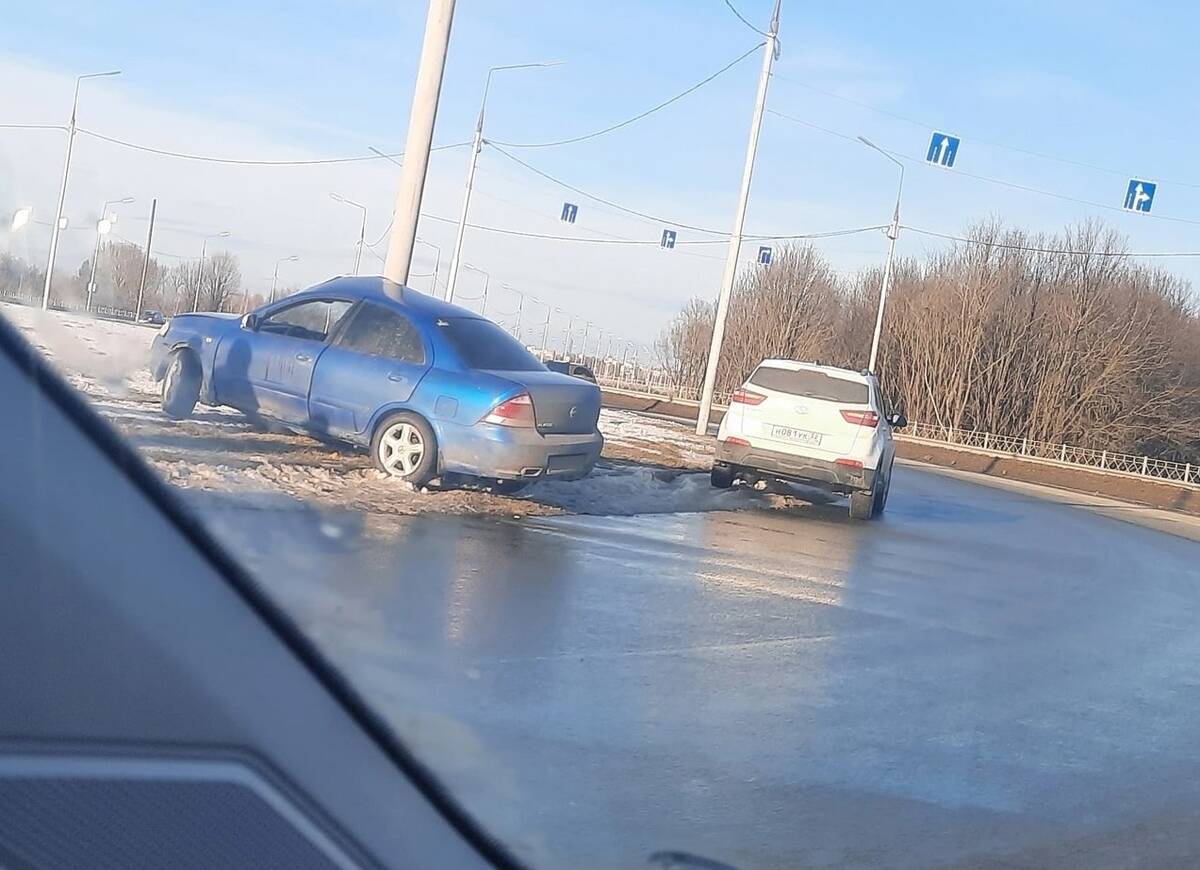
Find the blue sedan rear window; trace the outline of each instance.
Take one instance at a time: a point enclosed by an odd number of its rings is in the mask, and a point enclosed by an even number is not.
[[[476,318],[452,318],[439,321],[439,325],[465,364],[472,369],[506,371],[536,371],[544,368],[541,362],[514,338],[492,321]]]

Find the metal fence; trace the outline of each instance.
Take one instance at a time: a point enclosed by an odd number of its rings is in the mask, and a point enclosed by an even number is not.
[[[911,423],[898,435],[904,439],[915,439],[1022,458],[1034,461],[1094,469],[1110,473],[1200,486],[1200,465],[1176,462],[1143,455],[1096,449],[924,423]],[[602,385],[653,397],[699,402],[699,390],[685,388],[666,382],[659,371],[638,371],[639,377],[619,377],[615,371],[597,371],[597,380]],[[729,393],[714,395],[714,407],[722,408],[728,405]]]
[[[1147,456],[1047,442],[1021,437],[1009,436],[924,423],[911,423],[903,433],[904,437],[954,445],[989,452],[1078,467],[1084,467],[1114,473],[1200,486],[1200,466],[1154,458]]]
[[[48,304],[51,310],[70,313],[90,314],[103,318],[133,322],[136,318],[136,313],[132,310],[102,305],[95,305],[89,313],[84,302],[66,301],[52,296]],[[0,295],[0,302],[6,302],[34,307],[41,305],[42,299],[41,294],[27,293],[21,293],[9,290],[1,290]]]

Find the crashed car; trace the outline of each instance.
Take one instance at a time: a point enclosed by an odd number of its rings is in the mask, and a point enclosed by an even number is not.
[[[604,443],[597,426],[602,395],[594,384],[550,371],[502,328],[479,315],[378,277],[345,277],[329,281],[246,314],[197,313],[178,315],[166,323],[153,341],[150,368],[161,387],[162,411],[177,420],[189,416],[198,403],[231,406],[253,417],[268,418],[300,430],[366,447],[378,469],[418,486],[447,474],[466,475],[491,481],[497,489],[511,491],[541,478],[579,478],[591,472]]]

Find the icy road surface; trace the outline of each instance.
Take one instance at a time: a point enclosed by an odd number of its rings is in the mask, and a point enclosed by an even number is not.
[[[154,329],[0,303],[0,311],[90,399],[94,408],[129,439],[168,482],[189,491],[230,492],[258,504],[278,504],[280,498],[377,512],[403,514],[430,512],[520,515],[562,513],[627,514],[787,507],[830,500],[819,492],[779,485],[761,493],[744,487],[731,492],[711,489],[707,475],[712,449],[712,440],[698,437],[680,422],[604,408],[599,425],[607,441],[601,465],[584,481],[535,483],[516,497],[504,497],[474,488],[418,492],[375,471],[366,452],[279,429],[264,429],[232,409],[199,406],[191,419],[173,422],[160,411],[159,388],[145,369]]]
[[[203,510],[211,526],[472,812],[532,867],[647,867],[651,852],[678,848],[742,868],[858,867],[1101,868],[1200,866],[1200,630],[1200,544],[1046,499],[905,466],[897,469],[889,510],[878,523],[851,522],[841,504],[773,510],[608,517],[397,517],[318,509],[248,510],[219,495]]]

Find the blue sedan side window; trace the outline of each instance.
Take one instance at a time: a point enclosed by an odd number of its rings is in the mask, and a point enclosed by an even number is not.
[[[314,300],[297,304],[276,311],[263,321],[259,328],[263,332],[316,341],[323,341],[353,304],[344,300]]]
[[[408,318],[399,313],[375,304],[364,303],[353,317],[336,341],[337,346],[369,355],[390,358],[419,365],[425,363],[425,349],[420,333]]]

